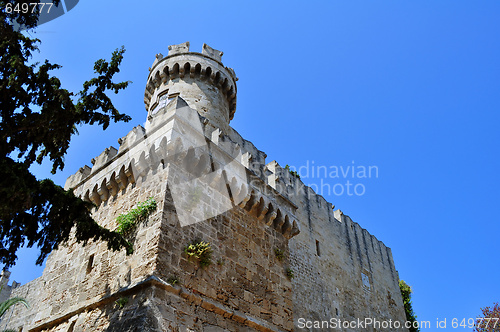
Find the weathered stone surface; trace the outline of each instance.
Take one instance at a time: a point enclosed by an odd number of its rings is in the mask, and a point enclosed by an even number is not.
[[[206,44],[203,44],[202,53],[220,62],[221,62],[221,58],[223,54],[223,52],[213,49],[213,48]]]
[[[109,148],[96,158],[92,171],[87,167],[68,179],[67,186],[74,189],[75,194],[96,204],[92,215],[103,226],[114,230],[117,226],[116,218],[150,197],[156,200],[158,209],[138,226],[130,237],[135,250],[133,255],[108,251],[106,243],[89,243],[84,247],[73,242],[63,245],[49,256],[43,276],[12,291],[12,296],[24,296],[30,303],[30,309],[16,307],[9,327],[25,331],[298,331],[298,320],[362,319],[370,317],[380,320],[405,320],[398,284],[399,279],[390,249],[318,195],[274,161],[266,164],[266,155],[228,125],[235,111],[236,93],[236,78],[233,71],[220,64],[221,53],[204,44],[203,53],[189,53],[189,43],[169,47],[168,57],[157,56],[149,76],[145,95],[148,117],[145,127],[138,126],[120,140],[120,149]],[[189,260],[183,249],[197,239],[209,242],[212,249],[212,264],[204,268]],[[129,300],[122,308],[116,303],[124,299]],[[287,271],[293,272],[294,279],[287,277]]]
[[[14,280],[11,285],[7,284],[9,283],[10,274],[12,274],[8,271],[4,270],[0,272],[0,302],[6,301],[10,297],[13,290],[20,286],[22,285]]]
[[[168,54],[169,56],[172,55],[179,53],[185,53],[189,52],[190,43],[189,42],[185,42],[185,43],[174,45],[172,45],[168,46],[169,53]]]

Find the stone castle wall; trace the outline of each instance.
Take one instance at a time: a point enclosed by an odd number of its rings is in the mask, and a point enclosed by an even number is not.
[[[12,290],[13,290],[21,285],[15,281],[13,281],[11,285],[7,284],[9,283],[10,274],[12,274],[8,271],[4,270],[0,272],[0,303],[5,301],[9,299],[11,296]]]
[[[105,243],[90,243],[85,246],[73,243],[63,245],[49,256],[43,276],[13,291],[13,296],[24,296],[32,307],[28,309],[17,307],[9,328],[31,331],[299,331],[299,320],[361,319],[372,317],[381,320],[404,320],[404,311],[398,285],[399,278],[389,249],[339,210],[333,211],[332,205],[275,162],[265,163],[266,155],[229,126],[216,124],[234,115],[236,82],[233,70],[221,66],[219,52],[205,45],[203,55],[189,52],[189,44],[181,44],[167,57],[157,56],[151,72],[146,95],[149,115],[145,128],[138,126],[120,140],[120,149],[110,147],[93,160],[93,168],[85,166],[67,180],[66,188],[74,188],[75,194],[95,204],[93,216],[104,228],[117,229],[116,218],[152,196],[158,204],[157,210],[140,224],[130,239],[134,244],[134,254],[108,251]],[[209,242],[213,250],[212,265],[202,268],[188,260],[183,248],[197,239]],[[207,110],[196,91],[210,82],[228,98],[221,101],[225,110]],[[203,81],[184,101],[179,82],[189,73]],[[190,59],[190,65],[168,67],[169,61],[179,62],[179,54]],[[160,109],[155,106],[163,94],[171,97]],[[115,301],[127,297],[128,302],[122,309]],[[223,73],[218,76],[211,70],[206,74],[209,64]],[[202,57],[203,67],[195,64],[196,57]],[[276,249],[283,252],[283,259],[277,258]],[[215,90],[211,88],[207,95],[213,95]]]

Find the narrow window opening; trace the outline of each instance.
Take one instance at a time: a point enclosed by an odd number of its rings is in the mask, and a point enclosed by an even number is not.
[[[368,290],[372,289],[371,288],[371,284],[369,274],[369,272],[362,272],[361,274],[363,287]]]
[[[87,267],[87,274],[89,274],[92,270],[93,266],[94,254],[92,254],[89,259]]]
[[[321,256],[320,249],[320,244],[318,240],[316,240],[316,251],[318,256]]]
[[[338,316],[339,315],[339,311],[337,307],[335,310],[336,310],[336,315]]]

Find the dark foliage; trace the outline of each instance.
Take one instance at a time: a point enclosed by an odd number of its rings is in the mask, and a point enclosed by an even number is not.
[[[412,290],[410,286],[404,281],[400,279],[399,284],[401,293],[404,305],[404,306],[406,317],[407,322],[410,322],[411,326],[409,329],[410,332],[417,332],[421,330],[418,328],[417,317],[414,312],[412,306],[411,298]]]
[[[91,204],[83,201],[49,180],[39,180],[28,170],[31,164],[44,161],[52,163],[52,173],[64,168],[64,160],[71,138],[77,131],[77,125],[96,124],[106,129],[111,121],[129,121],[130,117],[119,112],[106,94],[126,88],[129,82],[113,83],[113,76],[118,72],[124,51],[123,47],[113,52],[111,61],[97,60],[94,66],[95,77],[85,82],[81,91],[75,94],[63,88],[59,79],[50,73],[61,67],[46,60],[41,65],[29,62],[40,41],[16,30],[13,23],[27,27],[33,34],[39,13],[8,12],[4,10],[7,1],[0,1],[0,96],[0,263],[11,267],[15,262],[18,248],[26,244],[30,247],[36,244],[41,250],[36,264],[41,264],[47,255],[61,243],[69,239],[70,231],[74,228],[77,241],[85,243],[89,240],[104,240],[108,242],[108,247],[117,250],[125,247],[130,251],[130,245],[121,235],[101,227],[90,217]],[[10,1],[14,4],[20,1]]]

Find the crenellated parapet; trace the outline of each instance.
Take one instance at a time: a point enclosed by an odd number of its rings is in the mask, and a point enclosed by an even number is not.
[[[148,175],[163,170],[168,174],[167,181],[174,198],[181,223],[185,225],[216,216],[234,207],[239,206],[265,224],[283,234],[288,239],[298,234],[300,230],[294,212],[297,207],[290,201],[268,185],[259,172],[265,161],[265,154],[256,151],[252,144],[233,140],[219,129],[210,131],[201,115],[189,107],[183,99],[178,96],[156,115],[156,121],[150,122],[147,129],[140,126],[135,127],[124,137],[119,140],[120,148],[108,147],[97,157],[92,160],[93,168],[86,166],[68,178],[65,189],[73,188],[75,194],[99,207],[131,187],[136,186],[140,179]],[[206,203],[201,199],[194,208],[190,202],[190,196],[203,195],[217,200],[217,204]],[[233,136],[238,140],[238,136],[233,132]],[[201,190],[193,194],[193,190]]]
[[[252,192],[248,193],[239,204],[239,206],[246,210],[250,214],[254,216],[259,220],[261,220],[266,226],[271,227],[289,239],[300,233],[300,227],[294,215],[287,207],[296,208],[293,204],[289,204],[285,205],[277,203],[274,199],[269,196],[264,195],[263,193],[252,189]]]
[[[292,174],[287,168],[281,167],[277,161],[273,160],[265,165],[264,170],[265,179],[269,186],[273,188],[278,192],[286,197],[294,202],[299,194],[300,196],[307,186],[300,180],[300,178]]]

